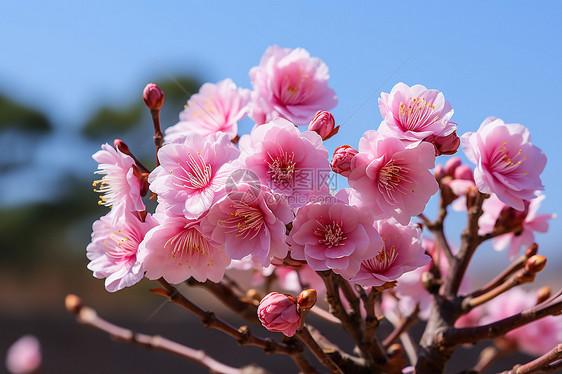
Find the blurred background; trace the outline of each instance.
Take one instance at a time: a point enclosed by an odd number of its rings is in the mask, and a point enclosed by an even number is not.
[[[453,106],[459,135],[476,129],[487,116],[497,116],[507,123],[520,122],[530,129],[534,143],[546,153],[548,160],[542,179],[547,197],[540,213],[562,212],[560,181],[562,128],[559,114],[562,82],[562,26],[559,21],[562,3],[554,1],[531,3],[520,1],[459,2],[357,2],[344,5],[319,1],[169,2],[49,1],[0,2],[0,358],[3,362],[6,348],[22,334],[36,334],[43,345],[45,373],[156,372],[205,372],[197,366],[177,358],[110,341],[107,336],[77,324],[63,307],[66,293],[79,294],[102,315],[143,332],[162,334],[208,352],[232,365],[246,365],[263,356],[261,364],[273,372],[291,372],[296,369],[286,357],[267,357],[254,348],[237,348],[235,343],[218,333],[207,331],[194,319],[146,291],[155,284],[146,280],[134,287],[109,295],[86,267],[85,248],[90,239],[91,223],[107,211],[97,205],[98,195],[92,189],[96,165],[90,157],[102,144],[121,137],[146,164],[153,165],[152,124],[141,97],[145,84],[156,82],[166,93],[162,122],[167,126],[175,124],[186,101],[205,82],[217,82],[229,76],[240,87],[251,88],[247,71],[258,64],[265,49],[274,43],[287,48],[303,47],[330,67],[330,86],[337,92],[339,103],[332,113],[342,127],[339,134],[325,143],[330,152],[343,143],[356,147],[364,131],[377,128],[381,120],[376,99],[399,81],[439,89]],[[562,223],[553,219],[549,233],[537,236],[541,252],[550,262],[533,287],[549,285],[559,289],[562,280],[557,272],[562,263]],[[507,254],[485,246],[478,251],[469,270],[480,285],[508,265]],[[454,213],[447,229],[450,240],[458,245],[463,216]],[[239,129],[246,134],[253,124],[246,118]],[[511,367],[507,360],[497,370]],[[196,294],[206,304],[204,293]]]

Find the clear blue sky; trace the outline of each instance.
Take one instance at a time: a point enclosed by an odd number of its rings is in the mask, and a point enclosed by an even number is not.
[[[76,158],[82,167],[92,170],[90,155],[93,150],[69,146],[68,141],[91,112],[101,103],[119,102],[137,90],[140,95],[145,78],[166,75],[164,70],[197,74],[212,83],[230,76],[239,86],[249,87],[248,69],[257,64],[266,47],[274,43],[284,47],[303,47],[327,63],[331,74],[331,85],[339,95],[339,104],[332,112],[340,123],[346,121],[339,135],[328,142],[329,149],[345,143],[355,146],[364,131],[377,128],[381,120],[376,100],[381,90],[388,92],[399,80],[411,85],[418,83],[443,91],[455,110],[453,120],[459,124],[459,134],[475,130],[487,116],[498,116],[508,123],[519,122],[531,129],[533,142],[547,153],[548,161],[543,177],[547,197],[542,212],[562,212],[561,180],[562,164],[561,142],[562,28],[560,21],[562,1],[529,2],[517,1],[358,2],[294,1],[195,2],[115,1],[76,2],[75,1],[3,1],[0,5],[0,90],[46,111],[55,123],[70,124],[59,142],[42,152],[51,167],[76,167]],[[554,254],[562,239],[562,225],[559,219],[551,223],[552,230],[543,240]],[[77,155],[72,162],[66,160],[67,150]],[[385,83],[406,60],[405,65]]]

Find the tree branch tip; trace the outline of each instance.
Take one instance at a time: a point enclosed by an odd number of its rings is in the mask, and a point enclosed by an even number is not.
[[[76,295],[72,294],[68,294],[65,298],[65,306],[68,311],[73,314],[76,315],[79,313],[83,306],[83,304],[81,298]]]
[[[152,288],[154,289],[150,289],[149,291],[154,294],[170,298],[169,292],[162,288]]]

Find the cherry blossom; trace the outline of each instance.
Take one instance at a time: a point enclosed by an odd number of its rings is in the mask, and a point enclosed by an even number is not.
[[[412,148],[408,148],[398,139],[394,137],[388,137],[374,130],[365,132],[359,143],[359,153],[352,158],[351,165],[351,173],[348,178],[350,186],[358,192],[359,198],[379,219],[393,217],[402,225],[407,225],[411,217],[422,213],[430,197],[437,192],[439,187],[433,175],[429,170],[434,167],[435,157],[433,146],[428,143],[421,143]]]
[[[239,151],[231,142],[226,133],[215,133],[204,138],[197,134],[191,134],[178,142],[164,145],[158,152],[160,164],[149,176],[150,189],[158,195],[159,202],[165,204],[172,214],[185,216],[191,218],[197,218],[211,207],[212,203],[223,196],[225,184],[228,177],[234,169],[230,162],[238,157]]]
[[[532,200],[536,195],[535,191],[544,189],[541,183],[540,176],[546,164],[546,157],[540,149],[532,144],[530,134],[527,128],[519,124],[506,124],[500,119],[493,117],[488,117],[480,126],[477,132],[467,132],[461,138],[463,150],[469,160],[475,164],[474,178],[479,191],[485,193],[495,193],[502,202],[518,210],[524,210],[524,200]]]
[[[315,271],[332,270],[348,279],[352,278],[359,270],[362,259],[374,257],[378,252],[382,243],[379,235],[373,226],[371,216],[361,209],[339,202],[332,203],[310,203],[299,209],[293,223],[293,228],[289,235],[288,242],[291,246],[291,258],[298,260],[305,260]]]
[[[6,353],[6,367],[9,372],[13,374],[30,374],[35,372],[40,368],[42,361],[41,345],[38,339],[32,335],[25,335],[21,337],[9,347]]]
[[[92,241],[87,247],[87,257],[90,261],[88,267],[96,278],[105,279],[105,288],[110,292],[114,292],[137,283],[141,280],[144,274],[141,263],[137,258],[139,245],[149,230],[158,224],[150,214],[146,215],[145,220],[141,221],[139,213],[130,211],[125,205],[121,205],[113,209],[106,215],[93,223]]]
[[[289,204],[293,207],[302,206],[310,200],[310,196],[323,195],[328,193],[327,181],[330,173],[330,166],[328,160],[328,152],[322,143],[322,139],[317,133],[310,131],[301,132],[289,121],[279,118],[264,125],[255,127],[249,136],[242,137],[240,141],[241,156],[239,160],[243,167],[253,171],[264,185],[268,186],[273,191],[288,197]]]
[[[218,132],[224,132],[228,134],[230,139],[236,138],[238,131],[238,122],[247,115],[247,108],[250,98],[250,90],[238,88],[231,79],[225,79],[215,84],[209,83],[203,84],[198,93],[191,96],[187,103],[186,107],[180,114],[180,122],[173,126],[166,129],[166,141],[172,141],[179,137],[184,137],[192,131],[202,136],[211,135]]]
[[[248,255],[252,255],[253,262],[266,267],[274,257],[284,258],[288,252],[288,248],[285,242],[286,232],[286,226],[293,218],[293,214],[283,197],[273,194],[266,186],[245,183],[236,184],[236,189],[214,204],[201,223],[205,234],[210,236],[215,242],[224,243],[226,255],[232,259],[241,259]]]
[[[104,205],[110,207],[123,204],[127,204],[137,211],[144,211],[145,207],[141,195],[142,182],[140,176],[140,171],[136,168],[134,160],[130,156],[125,154],[106,143],[101,146],[101,150],[95,153],[92,157],[95,161],[99,163],[96,174],[104,174],[101,180],[97,180],[92,184],[97,187],[96,192],[103,193],[100,198],[100,205]]]
[[[403,83],[397,83],[389,94],[383,92],[379,101],[379,108],[384,120],[379,127],[379,131],[385,134],[397,137],[415,145],[423,140],[436,142],[436,149],[443,148],[443,152],[437,154],[451,152],[455,139],[449,136],[456,130],[456,124],[450,121],[453,111],[449,102],[445,100],[443,94],[437,90],[429,89],[421,85],[415,85],[410,87]],[[439,142],[433,137],[438,137]]]
[[[376,286],[380,286],[387,282],[395,281],[405,273],[416,269],[429,263],[431,258],[424,253],[424,249],[420,243],[421,230],[416,225],[412,224],[405,226],[383,220],[375,222],[374,226],[382,238],[382,247],[379,247],[375,256],[368,257],[361,262],[361,266],[358,272],[352,279],[352,281],[365,287]]]
[[[312,58],[308,52],[301,48],[292,49],[275,46],[270,46],[265,52],[258,66],[252,68],[249,73],[251,82],[254,89],[252,93],[252,108],[249,116],[259,125],[268,122],[277,117],[284,118],[300,126],[308,125],[318,110],[331,110],[337,103],[336,93],[328,86],[329,75],[327,65],[318,58]]]

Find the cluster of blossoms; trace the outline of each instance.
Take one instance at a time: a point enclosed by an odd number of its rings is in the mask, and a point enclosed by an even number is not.
[[[382,93],[378,103],[382,119],[378,129],[365,132],[356,149],[346,144],[336,149],[331,159],[323,142],[338,133],[339,127],[330,111],[338,101],[329,84],[328,68],[320,59],[312,57],[303,49],[284,49],[273,45],[265,53],[259,65],[249,70],[253,90],[239,88],[230,79],[204,85],[189,100],[177,124],[166,129],[162,147],[157,144],[157,167],[151,172],[139,163],[122,141],[116,140],[113,147],[106,144],[93,156],[104,178],[94,183],[102,194],[100,203],[113,209],[93,224],[92,241],[86,250],[94,276],[105,279],[106,290],[113,292],[134,284],[144,277],[178,283],[188,280],[220,282],[229,268],[242,268],[275,275],[284,289],[298,291],[301,285],[313,286],[321,294],[325,291],[319,274],[330,272],[364,289],[389,290],[381,306],[390,316],[398,298],[403,307],[419,306],[422,318],[427,318],[431,299],[422,275],[437,267],[440,274],[450,271],[435,242],[422,237],[422,227],[411,219],[423,213],[430,198],[441,189],[457,209],[464,209],[474,191],[490,195],[483,205],[484,214],[480,218],[480,235],[493,234],[496,249],[510,248],[510,259],[534,241],[533,231],[546,232],[551,215],[536,213],[543,196],[540,176],[547,159],[540,149],[532,144],[528,129],[519,124],[507,124],[496,118],[487,118],[476,132],[457,136],[457,124],[451,121],[454,110],[441,92],[418,85],[396,84],[390,93]],[[302,312],[313,305],[302,306],[297,298],[273,292],[262,299],[257,314],[266,328],[292,336],[302,325]],[[145,103],[152,111],[159,111],[165,97],[156,85],[148,85],[144,92]],[[468,159],[476,165],[474,171],[457,157],[435,167],[436,156],[454,154],[461,145]],[[348,179],[349,188],[331,192],[328,182],[336,173]],[[248,115],[256,124],[249,134],[238,136],[238,122]],[[159,203],[153,214],[147,212],[142,199],[150,190]],[[519,229],[503,231],[515,225]]]

